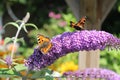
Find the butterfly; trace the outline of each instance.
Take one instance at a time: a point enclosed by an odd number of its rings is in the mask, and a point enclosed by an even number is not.
[[[52,46],[52,44],[51,40],[47,37],[44,36],[40,34],[38,34],[37,39],[40,51],[44,54],[47,54],[50,50]]]
[[[70,26],[76,29],[77,30],[83,30],[84,29],[84,25],[86,21],[86,18],[88,17],[85,16],[83,17],[76,23],[75,23],[71,21],[70,22]]]

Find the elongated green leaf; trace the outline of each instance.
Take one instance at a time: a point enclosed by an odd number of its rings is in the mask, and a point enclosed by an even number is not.
[[[0,77],[7,77],[20,76],[22,77],[22,74],[21,76],[20,71],[26,70],[28,68],[23,65],[25,64],[16,64],[18,65],[14,66],[15,67],[11,69],[5,68],[0,68]]]
[[[17,20],[16,23],[22,23],[22,20]]]
[[[12,41],[14,39],[7,37],[6,37],[4,41],[4,44],[6,44]]]
[[[18,39],[17,40],[18,43],[21,42],[23,46],[24,44],[25,46],[25,41],[23,37]]]
[[[37,26],[36,25],[31,23],[28,23],[24,25],[27,26],[25,27],[29,26],[33,27],[38,30]]]
[[[26,26],[23,26],[24,31],[27,33],[28,33],[27,28],[26,30]]]
[[[19,25],[16,23],[14,22],[10,22],[8,23],[3,26],[4,28],[9,25],[13,25],[14,27],[19,28]]]
[[[13,70],[5,68],[0,68],[0,77],[12,77],[16,75],[14,73]]]
[[[53,77],[49,75],[53,74],[52,73],[52,71],[46,68],[43,69],[34,73],[31,78],[46,78],[46,76],[48,76]]]

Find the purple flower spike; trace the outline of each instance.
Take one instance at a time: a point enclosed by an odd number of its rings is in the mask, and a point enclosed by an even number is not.
[[[39,49],[34,49],[34,51],[32,55],[30,56],[26,62],[26,66],[29,66],[27,67],[33,70],[40,70],[40,69],[45,67],[51,64],[57,59],[60,57],[65,55],[69,53],[69,52],[73,52],[86,50],[86,51],[99,49],[102,50],[107,46],[111,46],[117,48],[119,48],[120,42],[120,40],[112,35],[113,34],[108,33],[104,31],[98,31],[94,30],[88,31],[89,30],[85,30],[81,31],[71,32],[66,32],[51,39],[51,41],[53,45],[51,49],[48,54],[44,55],[41,53]]]
[[[9,56],[6,56],[5,60],[7,65],[9,66],[13,64],[12,63],[11,56],[7,55]]]
[[[64,73],[64,76],[69,77],[78,77],[84,79],[89,78],[93,79],[92,78],[102,79],[109,80],[120,80],[120,75],[119,75],[114,72],[110,70],[104,69],[90,68],[88,68],[82,71],[68,72]]]

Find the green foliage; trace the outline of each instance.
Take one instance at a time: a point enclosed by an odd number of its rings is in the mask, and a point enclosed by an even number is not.
[[[26,70],[28,68],[23,64],[16,64],[18,65],[14,66],[15,70],[19,72],[20,71]]]
[[[11,77],[15,76],[15,74],[13,70],[5,68],[0,68],[0,77]]]
[[[22,64],[16,64],[18,65],[14,66],[14,69],[2,68],[0,68],[0,77],[8,77],[21,76],[22,78],[22,76],[19,72],[27,69],[27,67],[26,67]]]
[[[59,65],[65,62],[72,61],[76,64],[78,64],[78,52],[74,52],[76,53],[69,53],[68,55],[64,56],[59,59],[55,61],[54,65],[58,66],[56,67],[61,66]]]
[[[119,58],[120,54],[120,50],[114,50],[108,51],[108,49],[103,50],[105,51],[101,51],[100,63],[101,67],[113,70],[118,73],[120,73],[120,65],[119,60],[120,62],[120,56]]]
[[[41,71],[36,71],[32,76],[31,78],[46,78],[48,77],[53,78],[49,76],[52,74],[52,71],[48,69],[44,68],[46,69],[39,70]],[[47,72],[47,76],[46,74]]]

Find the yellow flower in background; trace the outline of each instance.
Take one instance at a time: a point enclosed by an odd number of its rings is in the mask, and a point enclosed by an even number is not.
[[[74,71],[78,70],[78,64],[75,63],[78,63],[77,57],[78,59],[78,53],[77,52],[73,54],[69,54],[58,59],[58,61],[57,59],[55,63],[51,64],[48,68],[49,68],[54,71],[56,71],[62,74],[65,72],[70,71]]]
[[[63,63],[58,67],[60,67],[59,71],[62,75],[64,72],[70,71],[74,71],[78,70],[78,65],[73,62],[74,61],[70,61],[68,62]]]

